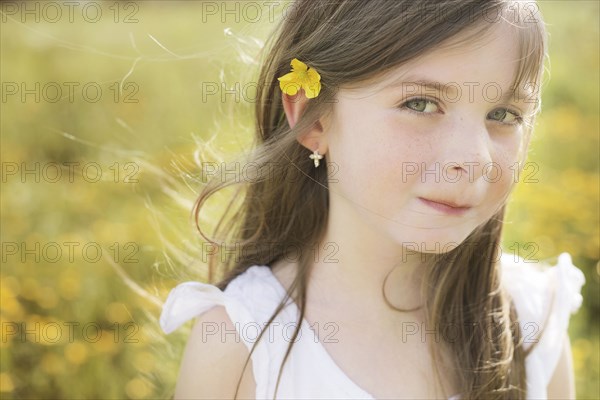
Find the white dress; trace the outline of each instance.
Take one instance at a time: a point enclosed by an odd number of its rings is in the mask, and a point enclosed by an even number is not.
[[[547,399],[546,388],[558,361],[571,314],[576,312],[582,304],[581,288],[585,282],[583,272],[573,265],[569,253],[561,253],[555,266],[527,263],[509,254],[501,254],[502,282],[514,299],[526,345],[537,335],[540,328],[544,329],[543,335],[526,360],[528,399]],[[250,351],[260,332],[285,294],[285,289],[272,273],[268,266],[254,265],[230,282],[223,292],[215,286],[198,282],[185,282],[178,285],[172,290],[163,306],[160,323],[162,329],[167,335],[187,321],[218,305],[224,306],[241,339]],[[300,334],[284,366],[277,394],[277,399],[374,399],[374,397],[356,384],[340,369],[319,341],[307,321],[303,320]],[[256,384],[256,399],[272,399],[280,366],[294,331],[298,307],[289,299],[287,304],[258,343],[252,357],[252,366]],[[459,393],[448,400],[461,398]]]

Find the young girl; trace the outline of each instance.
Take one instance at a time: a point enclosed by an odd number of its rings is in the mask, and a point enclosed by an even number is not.
[[[199,197],[194,212],[197,221],[201,206],[211,194],[235,182],[244,191],[240,208],[214,232],[220,252],[211,252],[210,272],[218,263],[223,275],[216,285],[186,281],[172,290],[162,310],[161,327],[168,334],[190,319],[196,318],[183,359],[174,398],[386,399],[391,398],[493,399],[574,398],[574,382],[567,329],[570,316],[581,304],[582,272],[572,264],[568,252],[560,255],[556,266],[541,265],[500,250],[502,227],[508,196],[519,179],[540,101],[543,67],[547,52],[546,31],[535,2],[453,0],[422,2],[395,0],[298,0],[288,9],[263,59],[256,108],[256,145],[247,161],[255,173],[222,181],[228,174],[216,176]]]

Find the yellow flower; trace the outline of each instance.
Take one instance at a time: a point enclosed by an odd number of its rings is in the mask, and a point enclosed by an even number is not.
[[[296,95],[300,88],[304,89],[307,98],[313,98],[317,97],[321,89],[320,76],[315,69],[309,68],[307,65],[295,58],[291,62],[292,72],[289,73],[279,78],[281,91],[291,96]]]

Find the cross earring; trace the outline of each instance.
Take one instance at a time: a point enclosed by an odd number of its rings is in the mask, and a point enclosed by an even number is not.
[[[320,160],[324,157],[318,153],[318,149],[317,149],[308,157],[314,161],[315,168],[319,166],[319,160]]]

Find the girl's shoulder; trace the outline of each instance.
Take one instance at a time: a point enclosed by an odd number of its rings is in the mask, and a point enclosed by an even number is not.
[[[500,262],[501,280],[503,286],[514,302],[524,342],[525,349],[534,346],[526,360],[529,390],[533,394],[545,399],[544,391],[555,369],[568,332],[570,316],[578,311],[583,301],[581,289],[585,282],[585,277],[582,271],[572,263],[571,256],[567,253],[561,253],[555,262],[527,260],[511,254],[503,253]]]

